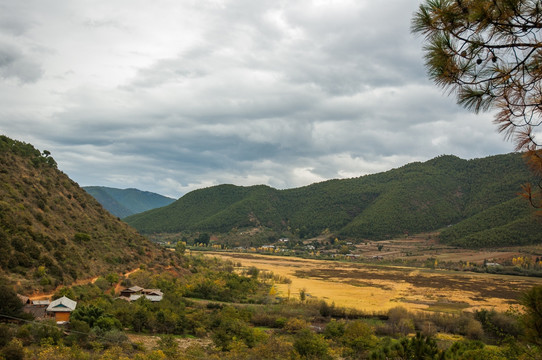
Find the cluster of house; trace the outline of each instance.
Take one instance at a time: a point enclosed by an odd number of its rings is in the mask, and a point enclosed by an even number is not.
[[[76,301],[72,300],[65,296],[62,297],[53,301],[47,300],[34,300],[22,295],[18,295],[19,299],[24,303],[23,311],[30,313],[37,319],[54,318],[57,324],[63,324],[69,322],[71,312],[75,310],[77,305]],[[158,302],[162,300],[164,294],[158,289],[145,289],[138,286],[134,286],[123,290],[122,290],[119,298],[130,302],[135,301],[142,297],[144,297],[152,302]]]
[[[152,302],[159,302],[163,299],[163,294],[160,289],[145,289],[138,286],[133,286],[125,289],[120,292],[120,298],[129,301],[135,301],[142,297],[144,297]]]

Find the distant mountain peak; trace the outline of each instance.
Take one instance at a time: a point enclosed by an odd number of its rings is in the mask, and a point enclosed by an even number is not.
[[[128,216],[168,205],[175,201],[174,199],[151,192],[139,190],[135,188],[120,189],[116,188],[101,186],[87,186],[82,188],[95,198],[104,208],[117,217],[123,218]]]

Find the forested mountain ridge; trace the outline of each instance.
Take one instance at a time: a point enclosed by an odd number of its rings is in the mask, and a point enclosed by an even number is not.
[[[403,234],[431,231],[452,226],[501,205],[499,212],[504,226],[518,219],[517,214],[511,213],[505,203],[517,197],[522,184],[531,180],[531,176],[520,155],[514,153],[464,161],[456,156],[441,156],[423,163],[418,162],[385,172],[351,179],[331,180],[295,189],[277,190],[267,186],[242,187],[231,185],[220,185],[191,192],[170,205],[126,218],[127,222],[143,233],[195,231],[226,232],[236,228],[260,226],[271,228],[279,232],[289,229],[303,238],[317,235],[327,230],[343,236],[360,239],[384,239]],[[515,206],[525,206],[521,217],[534,226],[538,225],[531,217],[528,204],[519,202]],[[461,243],[459,238],[448,236],[447,241]]]
[[[162,207],[170,204],[176,200],[174,199],[150,192],[131,188],[127,189],[122,189],[100,186],[87,186],[82,188],[93,196],[102,206],[114,215],[123,218],[135,214],[156,208]]]
[[[22,290],[50,289],[60,284],[69,284],[78,279],[107,274],[109,272],[122,272],[155,261],[165,261],[169,255],[151,243],[126,224],[107,212],[97,201],[57,168],[56,163],[47,151],[41,152],[28,144],[0,136],[0,273],[19,283]]]

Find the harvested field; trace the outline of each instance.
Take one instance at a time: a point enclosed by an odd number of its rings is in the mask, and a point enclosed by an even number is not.
[[[400,305],[412,310],[418,310],[456,313],[464,310],[471,311],[482,308],[493,308],[500,311],[504,311],[515,305],[523,292],[535,285],[542,285],[542,279],[523,277],[480,273],[460,272],[419,268],[365,264],[250,254],[215,252],[205,252],[205,256],[213,256],[239,263],[244,267],[254,266],[291,279],[292,284],[276,284],[280,296],[287,297],[290,287],[290,297],[298,297],[300,289],[305,289],[308,296],[325,300],[338,306],[350,307],[369,312],[383,312],[393,307]]]

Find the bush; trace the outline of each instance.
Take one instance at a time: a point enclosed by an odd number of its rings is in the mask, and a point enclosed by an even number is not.
[[[5,346],[6,345],[12,340],[13,336],[11,328],[6,324],[0,324],[0,348]]]
[[[480,340],[484,337],[484,332],[482,324],[478,321],[474,319],[469,319],[469,320],[465,326],[464,331],[465,336],[472,340]]]
[[[110,346],[120,346],[128,342],[128,338],[125,333],[117,329],[112,330],[104,333],[102,336],[106,344]]]
[[[315,334],[311,330],[307,329],[302,329],[297,335],[295,339],[293,344],[294,348],[301,356],[305,358],[318,359],[332,359],[328,353],[328,345],[324,338],[320,335]]]
[[[412,332],[414,329],[413,315],[407,311],[408,310],[403,307],[398,306],[393,308],[388,311],[388,322],[390,325],[393,333],[396,334],[406,335]]]
[[[292,333],[291,334],[299,332],[300,330],[308,328],[308,323],[304,320],[300,318],[293,318],[289,320],[288,320],[284,326],[283,325],[283,330],[288,333]]]
[[[293,347],[291,343],[287,341],[280,338],[274,337],[270,337],[267,341],[260,344],[248,352],[253,356],[249,356],[248,359],[267,360],[292,360]]]
[[[372,329],[366,324],[360,320],[355,320],[357,321],[350,322],[346,325],[342,339],[343,343],[347,346],[352,349],[355,354],[360,354],[372,348],[376,345],[377,341]]]
[[[444,359],[444,354],[439,350],[435,340],[429,337],[417,333],[415,337],[409,338],[403,338],[399,341],[384,341],[379,348],[374,350],[368,358],[377,360],[384,359]]]
[[[38,324],[34,324],[30,325],[30,332],[35,343],[39,343],[46,342],[53,345],[57,344],[61,341],[62,337],[62,331],[56,324],[55,320],[46,320]]]
[[[252,315],[251,322],[252,324],[256,326],[275,327],[283,327],[281,326],[277,326],[277,315],[268,313],[269,312],[258,311]]]
[[[7,360],[23,360],[24,358],[24,351],[22,342],[18,339],[13,339],[2,349],[1,353],[3,357]]]
[[[538,345],[542,345],[542,286],[535,286],[521,297],[521,304],[524,305],[526,311],[522,318],[522,322],[524,326],[527,340]]]
[[[486,335],[493,339],[500,341],[510,336],[516,338],[521,334],[521,328],[518,320],[514,316],[504,313],[499,313],[494,310],[487,310],[483,309],[475,313],[475,317],[481,324]]]
[[[281,316],[276,318],[274,327],[279,328],[284,328],[284,327],[288,321],[288,319],[284,317]]]
[[[0,283],[0,313],[4,315],[13,316],[18,316],[22,312],[23,304],[17,296],[14,290],[9,286]]]
[[[321,301],[319,311],[321,316],[328,317],[332,316],[334,313],[335,304],[334,303],[330,305],[325,302],[326,301]]]
[[[73,240],[78,243],[82,242],[86,242],[91,240],[91,236],[89,234],[83,233],[76,233],[74,236]]]
[[[326,326],[323,333],[324,337],[328,339],[337,339],[343,336],[344,335],[346,326],[344,321],[337,321],[333,319],[326,325]]]
[[[105,291],[110,287],[110,283],[104,278],[103,277],[99,277],[94,283],[100,290]]]

